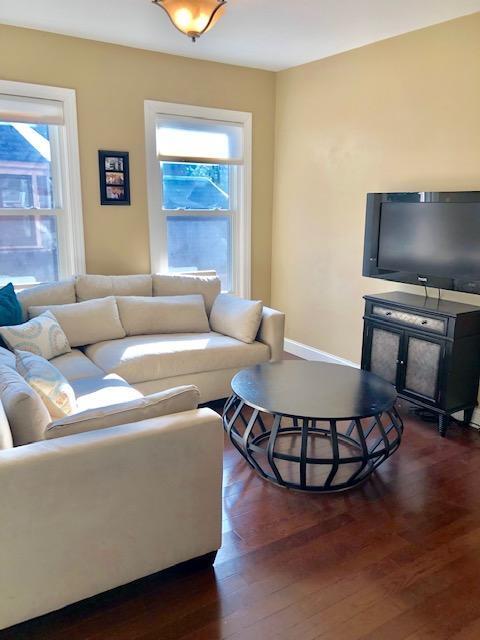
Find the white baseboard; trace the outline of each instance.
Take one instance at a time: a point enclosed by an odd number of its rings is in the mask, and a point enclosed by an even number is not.
[[[290,339],[285,338],[284,343],[284,349],[286,352],[306,360],[316,361],[320,361],[350,366],[357,368],[361,368],[359,364],[318,349]]]
[[[285,338],[284,343],[284,349],[286,352],[306,360],[319,361],[350,366],[357,368],[360,368],[359,364],[329,353],[290,339]],[[474,410],[471,425],[475,429],[480,430],[480,407]],[[458,419],[462,417],[460,412]]]

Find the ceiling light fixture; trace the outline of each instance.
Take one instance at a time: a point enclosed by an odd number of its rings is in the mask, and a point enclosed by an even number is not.
[[[226,4],[226,0],[152,0],[154,4],[164,9],[174,26],[180,31],[189,37],[195,42],[199,37],[214,26],[223,13]]]

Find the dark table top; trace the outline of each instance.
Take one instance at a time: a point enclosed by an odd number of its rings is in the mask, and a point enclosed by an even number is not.
[[[232,381],[233,392],[253,407],[269,413],[276,413],[288,416],[323,419],[352,419],[372,416],[392,408],[397,396],[394,387],[374,374],[351,367],[320,362],[286,360],[276,363],[267,363],[243,370],[236,374]]]

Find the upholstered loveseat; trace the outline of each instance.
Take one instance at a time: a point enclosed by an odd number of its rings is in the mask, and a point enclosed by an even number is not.
[[[89,275],[54,284],[37,286],[18,293],[25,321],[48,312],[56,314],[71,343],[68,352],[49,360],[72,385],[78,406],[75,414],[60,421],[51,420],[47,414],[25,420],[26,401],[12,402],[12,385],[8,386],[9,376],[16,376],[14,353],[0,349],[0,371],[8,383],[0,385],[0,629],[50,611],[171,566],[216,551],[221,543],[221,484],[223,436],[220,416],[209,409],[197,409],[198,403],[228,396],[232,375],[241,368],[282,357],[284,315],[264,306],[257,334],[251,342],[243,339],[251,328],[236,325],[234,316],[224,320],[242,340],[211,330],[213,305],[221,300],[219,279],[211,277],[141,275],[108,277]],[[205,317],[198,315],[200,295],[203,299]],[[157,303],[145,304],[146,298],[159,298]],[[71,315],[72,304],[79,313]]]

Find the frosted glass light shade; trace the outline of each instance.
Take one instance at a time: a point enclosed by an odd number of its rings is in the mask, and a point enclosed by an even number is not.
[[[153,3],[163,8],[176,28],[194,41],[204,33],[213,27],[224,11],[226,0],[153,0]]]

